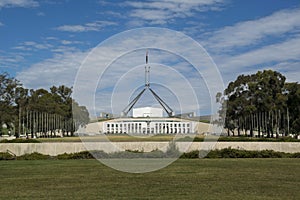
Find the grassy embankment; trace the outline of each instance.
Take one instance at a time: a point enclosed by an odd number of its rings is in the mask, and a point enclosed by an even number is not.
[[[300,163],[299,159],[270,159],[179,159],[174,163],[167,167],[158,171],[144,174],[132,174],[116,171],[101,164],[96,160],[48,160],[26,161],[1,161],[0,168],[0,185],[1,199],[118,199],[149,199],[153,198],[160,199],[273,199],[298,199],[300,195]]]
[[[196,142],[209,141],[209,140],[214,141],[224,141],[233,142],[235,141],[256,142],[300,142],[300,140],[295,139],[287,137],[285,138],[262,138],[240,137],[226,137],[222,136],[220,137],[214,136],[206,137],[203,135],[181,135],[177,136],[176,135],[176,140],[179,141],[192,141],[192,140]],[[106,141],[108,140],[112,142],[133,142],[140,141],[144,142],[149,141],[157,142],[166,141],[171,141],[174,139],[174,135],[164,135],[142,136],[120,135],[100,135],[98,136],[84,137],[84,141],[87,142],[92,141],[90,142],[98,141],[96,142],[102,141]],[[79,137],[66,137],[64,138],[39,138],[38,141],[43,142],[81,142],[81,138]]]

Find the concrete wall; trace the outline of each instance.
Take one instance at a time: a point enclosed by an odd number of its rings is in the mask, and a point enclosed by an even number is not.
[[[5,152],[8,150],[12,152],[18,156],[28,153],[38,152],[43,154],[50,155],[54,156],[59,154],[79,152],[87,150],[102,150],[106,152],[112,152],[128,150],[137,150],[147,152],[158,149],[164,151],[168,148],[169,142],[112,142],[114,143],[106,142],[97,142],[99,143],[92,142],[82,143],[78,142],[76,143],[6,143],[0,144],[0,152]],[[220,142],[216,143],[210,142],[197,142],[193,143],[187,142],[176,142],[177,145],[180,151],[185,151],[215,149],[221,149],[231,147],[231,148],[249,150],[263,150],[267,149],[282,152],[286,152],[291,153],[300,152],[300,142]]]

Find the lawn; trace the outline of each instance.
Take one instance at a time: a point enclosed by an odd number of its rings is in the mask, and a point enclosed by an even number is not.
[[[155,172],[140,174],[132,174],[116,171],[103,165],[96,160],[50,160],[28,161],[0,161],[0,199],[7,199],[118,199],[223,199],[298,199],[300,195],[300,159],[180,159],[167,167]]]
[[[83,137],[83,140],[86,142],[93,142],[97,141],[98,142],[102,141],[106,141],[108,140],[112,142],[127,142],[146,141],[172,141],[174,137],[174,135],[159,135],[147,136],[143,136],[117,135],[98,135],[96,136],[89,136]],[[62,138],[39,138],[38,140],[42,142],[81,142],[82,140],[82,138],[78,137],[66,137]]]
[[[195,135],[191,135],[185,134],[187,135],[176,135],[176,139],[178,141],[190,141],[194,139],[195,142],[202,142],[205,138],[206,142],[207,140],[229,142],[300,142],[300,140],[288,137],[280,138],[260,138],[242,137],[212,136],[206,137],[200,134]],[[150,135],[136,135],[134,136],[122,134],[123,135],[119,135],[107,135],[87,136],[83,137],[85,142],[93,142],[97,141],[98,142],[102,141],[104,142],[108,140],[112,142],[139,142],[137,141],[144,142],[149,141],[154,142],[167,141],[171,141],[174,139],[175,135],[171,135],[163,134],[148,136]],[[64,137],[62,138],[38,138],[37,140],[41,142],[81,142],[83,138],[77,137]]]

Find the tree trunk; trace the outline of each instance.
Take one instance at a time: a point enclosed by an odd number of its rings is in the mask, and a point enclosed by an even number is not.
[[[259,139],[261,136],[261,132],[260,134],[261,130],[261,125],[260,127],[261,123],[261,117],[259,111],[257,114],[257,123],[258,135]]]

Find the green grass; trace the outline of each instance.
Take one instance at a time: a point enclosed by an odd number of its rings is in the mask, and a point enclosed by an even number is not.
[[[212,141],[229,142],[300,142],[300,140],[294,139],[289,137],[279,138],[278,139],[274,138],[255,138],[240,136],[242,137],[226,137],[222,136],[220,137],[216,136],[212,136],[206,137],[203,135],[180,135],[180,139],[178,135],[177,141],[189,141],[194,140],[194,142]],[[94,142],[107,141],[107,139],[112,142],[143,142],[150,141],[154,142],[165,141],[172,141],[175,135],[165,135],[161,135],[147,136],[142,136],[120,135],[106,135],[88,136],[84,137],[84,142]],[[81,142],[81,137],[65,137],[63,138],[40,138],[36,140],[39,142]]]
[[[298,199],[300,195],[300,159],[190,159],[180,159],[168,167],[158,171],[142,174],[132,174],[116,171],[101,164],[96,160],[63,160],[11,161],[0,161],[0,198],[3,199],[153,199],[151,198],[160,199]]]
[[[149,137],[151,136],[139,136],[121,135],[100,135],[96,136],[88,136],[84,137],[84,141],[87,142],[91,141],[92,142],[98,141],[97,142],[103,141],[107,141],[107,139],[112,142],[127,142],[146,141],[172,141],[174,137],[174,135],[156,135]],[[37,139],[38,141],[43,142],[81,142],[81,138],[79,137],[66,137],[62,138],[41,138]]]

